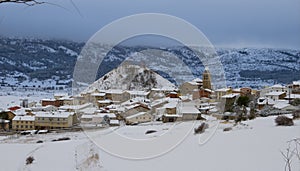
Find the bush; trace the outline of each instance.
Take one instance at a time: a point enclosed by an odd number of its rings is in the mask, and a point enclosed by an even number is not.
[[[204,132],[205,130],[206,129],[207,129],[209,125],[205,123],[202,123],[199,127],[194,129],[194,133],[197,134],[199,134],[200,132],[200,134]]]
[[[293,120],[291,118],[284,116],[278,116],[275,120],[275,122],[278,126],[282,125],[280,126],[290,126],[294,125]]]
[[[237,101],[237,104],[240,106],[248,106],[248,105],[250,101],[249,97],[245,96],[240,96]]]
[[[27,157],[26,161],[26,165],[31,164],[33,164],[31,163],[35,160],[34,159],[32,156],[28,156],[30,157]]]
[[[231,131],[233,129],[230,127],[225,128],[223,129],[224,133],[226,131]]]
[[[63,141],[70,140],[70,138],[68,137],[62,137],[64,138],[60,138],[52,140],[53,142],[58,141]]]
[[[293,119],[300,119],[300,110],[296,110],[298,111],[294,111],[293,114]]]
[[[147,134],[149,134],[157,132],[156,130],[148,130],[144,133]]]

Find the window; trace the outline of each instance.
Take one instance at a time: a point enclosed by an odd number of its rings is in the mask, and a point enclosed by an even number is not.
[[[29,121],[25,121],[26,125],[28,122]]]
[[[19,126],[22,128],[23,128],[23,125]]]
[[[19,128],[19,125],[16,125],[16,128]]]
[[[25,127],[26,128],[28,128],[27,124]]]

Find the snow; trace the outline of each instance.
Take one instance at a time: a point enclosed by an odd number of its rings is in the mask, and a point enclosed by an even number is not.
[[[278,102],[280,103],[275,103],[273,106],[274,108],[281,109],[285,108],[289,106],[290,106],[290,104],[283,102]]]
[[[78,53],[70,49],[63,46],[59,46],[58,48],[64,50],[66,54],[68,54],[72,56],[78,56]]]
[[[291,99],[289,98],[294,99],[299,98],[300,100],[300,94],[289,94],[284,98],[289,99]]]
[[[35,116],[15,116],[13,119],[13,121],[34,121],[35,120]]]
[[[221,97],[224,98],[233,98],[237,96],[239,96],[239,94],[237,93],[230,93],[232,94],[228,94]]]
[[[81,169],[82,170],[106,170],[110,171],[119,170],[142,170],[146,171],[155,170],[199,170],[212,171],[219,170],[242,171],[265,170],[280,171],[284,170],[285,163],[280,151],[284,152],[287,147],[287,141],[299,137],[298,131],[300,127],[300,120],[295,120],[295,126],[287,127],[274,126],[274,117],[267,117],[243,122],[246,125],[238,125],[231,131],[223,132],[223,128],[233,126],[233,123],[220,123],[215,132],[211,134],[214,127],[213,121],[209,121],[210,126],[205,133],[194,135],[193,131],[189,132],[183,141],[170,151],[153,158],[141,160],[131,160],[115,156],[107,152],[90,142],[86,135],[81,132],[63,133],[54,133],[24,136],[0,137],[0,147],[2,154],[9,154],[0,156],[1,164],[1,170],[11,171],[18,170],[41,170],[46,171],[55,170],[60,171]],[[151,139],[166,134],[169,136],[177,136],[181,130],[191,126],[194,122],[185,122],[187,123],[169,124],[163,124],[157,123],[134,126],[126,126],[115,129],[118,134],[128,137],[143,139]],[[84,164],[94,153],[99,154],[99,165],[95,163]],[[25,165],[25,158],[32,155],[36,160],[30,165]],[[299,170],[300,164],[295,158],[292,163],[292,170]],[[71,137],[70,141],[54,142],[50,141],[62,137]],[[150,129],[156,130],[156,133],[145,135],[145,132]],[[43,140],[45,143],[36,144],[36,140]],[[198,126],[201,122],[197,121],[194,126]],[[123,142],[115,142],[114,144],[123,144]]]
[[[278,96],[284,94],[286,92],[272,92],[274,91],[270,92],[264,95],[267,96]]]
[[[194,106],[183,106],[181,109],[182,114],[200,114],[200,111]]]
[[[145,112],[139,112],[139,113],[126,117],[128,119],[134,118],[140,116],[144,115],[145,114],[147,113]]]
[[[60,112],[37,112],[35,113],[36,117],[47,117],[51,118],[49,117],[60,118],[68,118],[69,116],[75,114],[71,112],[64,112],[58,111]]]

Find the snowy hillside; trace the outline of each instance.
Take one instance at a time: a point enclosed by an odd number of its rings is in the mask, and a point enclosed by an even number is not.
[[[52,87],[56,85],[62,85],[71,86],[71,81],[76,60],[84,44],[75,42],[52,40],[24,39],[20,39],[0,38],[0,80],[1,86],[11,86],[24,87],[28,86],[43,87]],[[227,86],[231,86],[235,87],[246,86],[257,88],[278,83],[290,83],[291,81],[300,79],[300,50],[276,49],[271,49],[243,48],[241,49],[216,49],[224,68],[227,82]],[[174,83],[174,77],[171,75],[178,75],[183,70],[187,70],[182,67],[184,65],[189,67],[193,77],[201,77],[204,67],[201,62],[192,51],[185,47],[170,47],[164,48],[136,47],[116,46],[106,56],[98,72],[98,78],[100,78],[113,69],[114,69],[126,59],[134,61],[139,65],[146,61],[147,67]],[[147,60],[154,57],[160,57],[161,62],[157,61],[148,63]],[[176,56],[180,61],[166,62],[171,56]],[[183,76],[182,80],[189,81],[193,78]],[[151,49],[151,53],[143,53]],[[108,48],[103,44],[103,49]]]
[[[156,73],[147,68],[141,67],[137,65],[135,65],[123,63],[122,65],[106,74],[95,82],[89,86],[87,90],[92,90],[96,89],[101,90],[111,89],[132,90],[149,90],[152,88],[176,88],[173,84]]]
[[[107,171],[126,170],[138,171],[167,170],[180,171],[185,170],[194,171],[198,170],[213,171],[225,170],[236,171],[252,171],[256,170],[273,171],[283,171],[285,166],[285,162],[281,152],[285,152],[288,146],[287,141],[291,140],[295,138],[300,138],[298,132],[300,124],[299,120],[295,120],[295,126],[285,127],[275,126],[274,121],[274,117],[268,117],[242,122],[245,124],[234,127],[232,131],[224,132],[223,128],[232,126],[232,123],[220,123],[215,133],[211,133],[214,129],[213,122],[208,121],[209,125],[209,129],[203,134],[194,135],[193,131],[189,132],[183,141],[170,151],[154,158],[141,160],[133,160],[117,157],[93,144],[87,136],[83,132],[63,133],[55,133],[35,135],[0,137],[0,149],[3,154],[9,154],[0,156],[2,170],[9,171],[22,170],[41,171],[54,170],[58,171],[75,170],[103,170]],[[127,126],[117,128],[109,128],[114,130],[119,134],[126,137],[149,140],[161,134],[166,134],[166,136],[176,137],[181,130],[193,126],[193,122],[184,122],[175,125],[171,124]],[[299,170],[300,166],[299,160],[294,155],[291,170],[295,171]],[[25,161],[30,155],[35,159],[32,164],[26,166]],[[51,140],[68,136],[70,140],[58,142],[54,142]],[[111,142],[113,147],[123,147],[123,142]],[[158,131],[153,134],[146,135],[145,131],[150,129]],[[196,121],[195,126],[199,125],[201,121]],[[107,130],[99,131],[99,133],[107,132]],[[109,134],[101,134],[105,137],[110,135]],[[35,143],[40,140],[44,143]],[[202,140],[208,140],[205,144]],[[133,152],[136,148],[130,148]],[[211,134],[212,138],[207,139]],[[161,149],[158,145],[157,149]]]

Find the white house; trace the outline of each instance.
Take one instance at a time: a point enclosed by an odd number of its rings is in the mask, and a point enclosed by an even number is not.
[[[150,113],[146,112],[139,112],[139,113],[132,115],[128,116],[125,118],[126,124],[133,124],[138,123],[151,122],[153,120],[153,116]]]

